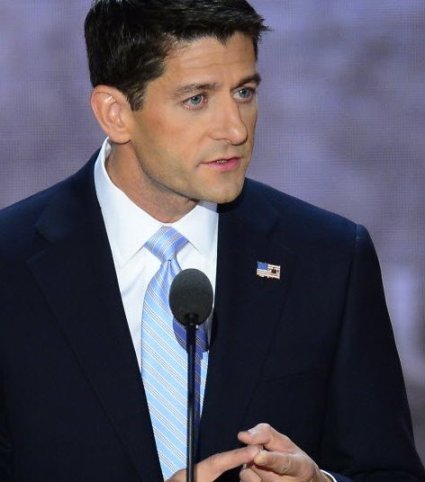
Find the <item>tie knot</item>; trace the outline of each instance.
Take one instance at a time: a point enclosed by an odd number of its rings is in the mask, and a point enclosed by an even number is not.
[[[163,263],[176,257],[176,255],[183,246],[188,242],[186,238],[173,228],[168,226],[162,226],[145,244],[144,246]]]

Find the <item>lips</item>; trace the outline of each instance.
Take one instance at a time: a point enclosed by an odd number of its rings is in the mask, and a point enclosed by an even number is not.
[[[232,171],[238,168],[241,162],[241,158],[237,156],[233,157],[218,159],[205,163],[208,167],[221,171],[225,172],[226,171]]]
[[[240,157],[236,156],[228,156],[230,157],[219,158],[212,161],[208,161],[207,164],[217,164],[222,165],[231,162],[240,160]]]

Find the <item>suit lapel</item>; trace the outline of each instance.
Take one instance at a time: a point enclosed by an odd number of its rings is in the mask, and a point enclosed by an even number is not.
[[[238,430],[250,428],[243,426],[244,415],[262,370],[277,321],[281,318],[286,298],[286,292],[293,267],[293,257],[274,234],[278,227],[278,219],[271,206],[261,209],[263,201],[256,203],[254,199],[247,199],[247,192],[235,205],[228,206],[220,212],[215,313],[209,358],[207,382],[201,427],[200,454],[201,458],[208,455],[234,447]],[[257,260],[281,266],[281,280],[261,278],[256,274]],[[253,221],[253,213],[257,214],[258,223]]]
[[[39,221],[38,228],[43,237],[48,240],[48,244],[28,261],[29,266],[46,298],[96,395],[124,444],[142,480],[161,480],[161,475],[146,400],[134,350],[124,312],[105,228],[94,190],[92,162],[74,180],[68,184],[48,206]]]

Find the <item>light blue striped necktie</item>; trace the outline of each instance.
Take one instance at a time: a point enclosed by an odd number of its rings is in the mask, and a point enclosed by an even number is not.
[[[187,368],[186,333],[185,328],[173,318],[168,301],[170,287],[174,278],[180,270],[176,257],[177,253],[187,243],[187,239],[171,227],[162,226],[146,243],[145,247],[160,260],[161,266],[148,284],[143,306],[142,321],[142,346],[141,371],[163,475],[166,480],[178,470],[186,466],[187,428]],[[202,324],[197,333],[196,368],[196,389],[197,421],[199,424],[200,404],[201,358],[207,347],[206,329]]]

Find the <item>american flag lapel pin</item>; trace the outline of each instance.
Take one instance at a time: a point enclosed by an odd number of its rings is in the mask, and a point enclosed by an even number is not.
[[[257,261],[257,264],[256,275],[263,278],[275,279],[280,280],[281,274],[281,266],[277,265],[275,265],[264,262]]]

